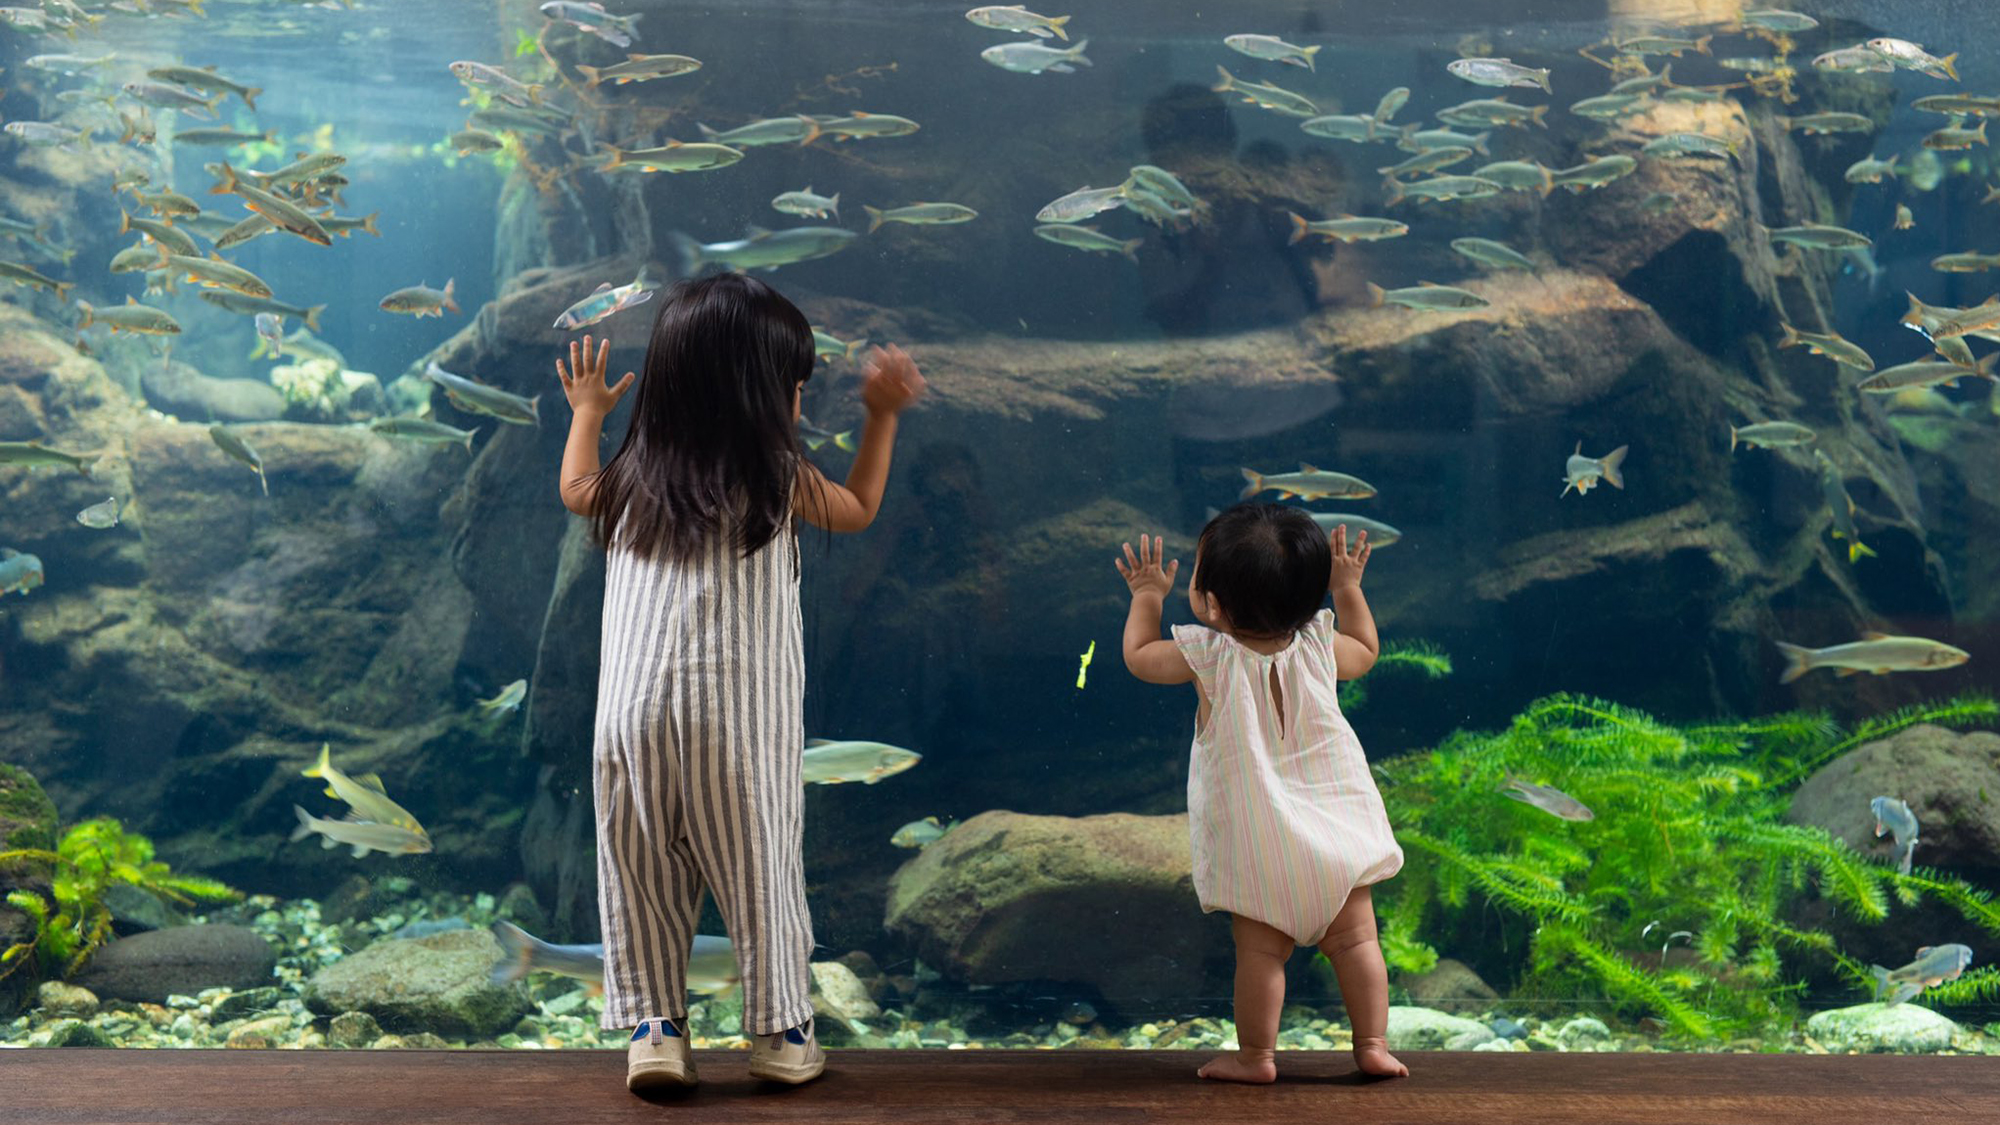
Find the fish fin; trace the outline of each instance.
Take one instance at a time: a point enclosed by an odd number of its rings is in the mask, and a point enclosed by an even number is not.
[[[1939,64],[1954,81],[1958,81],[1959,77],[1954,64],[1959,55],[1955,52],[1938,60]],[[1982,131],[1984,126],[1983,119],[1981,125]]]
[[[1303,461],[1299,463],[1301,473],[1316,473],[1320,471],[1316,466]]]
[[[1781,322],[1781,328],[1783,332],[1783,336],[1778,346],[1782,348],[1797,346],[1805,342],[1796,329],[1796,328],[1788,323]]]
[[[1730,434],[1730,441],[1729,449],[1732,454],[1738,446],[1738,428],[1730,424],[1729,428]]]
[[[1713,55],[1710,45],[1713,35],[1704,35],[1695,40],[1693,49],[1699,54],[1708,55]]]
[[[832,744],[833,740],[821,738],[808,738],[805,744],[808,748]]]
[[[1781,641],[1775,643],[1787,662],[1779,680],[1780,684],[1788,684],[1800,678],[1812,667],[1810,662],[1811,650],[1795,644]]]
[[[290,836],[291,841],[301,840],[313,832],[311,815],[301,806],[295,804],[294,809],[299,823]]]
[[[1123,241],[1120,247],[1120,252],[1129,260],[1138,261],[1136,251],[1144,242],[1144,237],[1135,237],[1135,238]]]
[[[1837,678],[1845,678],[1860,674],[1861,670],[1852,668],[1839,668],[1834,670]]]
[[[603,282],[589,295],[593,296],[610,291],[612,287],[609,282]]]
[[[883,210],[864,204],[864,210],[869,214],[870,224],[868,228],[868,233],[873,233],[882,226],[885,221]]]
[[[1549,107],[1544,104],[1533,108],[1530,113],[1530,119],[1532,123],[1544,129],[1548,128],[1545,118]]]
[[[1045,25],[1049,32],[1059,39],[1067,41],[1069,37],[1064,29],[1073,17],[1067,15],[1048,19]]]
[[[855,442],[853,430],[848,430],[835,435],[833,441],[837,448],[849,453],[855,452],[857,447]]]
[[[378,774],[373,772],[353,778],[353,780],[386,796],[386,791],[383,783]]]
[[[1615,487],[1623,490],[1622,476],[1619,469],[1629,449],[1629,446],[1620,446],[1599,460],[1604,479]]]
[[[580,64],[576,64],[575,69],[586,76],[586,89],[595,89],[602,83],[598,68]]]
[[[1384,306],[1387,292],[1380,286],[1372,282],[1366,282],[1366,288],[1370,301],[1369,308],[1378,309]]]
[[[1888,635],[1876,630],[1866,630],[1861,633],[1862,640],[1874,641],[1890,639]]]
[[[1235,88],[1235,81],[1232,75],[1223,67],[1218,64],[1217,69],[1220,76],[1220,82],[1211,88],[1211,92],[1226,92]]]
[[[1407,194],[1402,181],[1392,178],[1385,183],[1388,190],[1384,203],[1384,208],[1393,207],[1402,202]]]
[[[1873,557],[1879,557],[1877,553],[1862,542],[1857,537],[1849,542],[1848,551],[1850,564],[1857,562],[1861,556]]]
[[[1288,212],[1289,218],[1292,224],[1292,232],[1287,241],[1287,245],[1294,245],[1306,238],[1309,233],[1309,224],[1303,217],[1294,212]],[[1995,355],[2000,355],[1997,351]]]
[[[448,279],[443,291],[443,306],[456,314],[461,311],[453,298],[455,279]]]
[[[1262,475],[1248,468],[1239,468],[1246,482],[1246,486],[1239,496],[1239,500],[1249,500],[1265,489]]]

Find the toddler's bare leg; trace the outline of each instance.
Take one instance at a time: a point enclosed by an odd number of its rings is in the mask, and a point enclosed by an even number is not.
[[[1370,887],[1356,886],[1318,947],[1335,969],[1353,1033],[1353,1050],[1358,1066],[1364,1073],[1389,1076],[1407,1076],[1408,1068],[1387,1051],[1385,1036],[1388,989],[1385,964],[1379,944]]]
[[[1275,1050],[1285,987],[1284,966],[1295,945],[1291,937],[1264,923],[1238,915],[1232,915],[1232,931],[1236,948],[1234,1012],[1239,1048],[1236,1053],[1217,1056],[1199,1070],[1201,1078],[1268,1084],[1276,1079]]]

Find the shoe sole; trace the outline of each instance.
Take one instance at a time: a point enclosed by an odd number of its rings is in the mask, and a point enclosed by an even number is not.
[[[668,1063],[657,1062],[628,1068],[627,1086],[630,1091],[676,1087],[684,1088],[695,1086],[699,1080],[691,1066],[685,1068]]]
[[[794,1085],[805,1083],[820,1076],[826,1067],[823,1058],[812,1063],[791,1065],[751,1062],[747,1070],[752,1077]]]

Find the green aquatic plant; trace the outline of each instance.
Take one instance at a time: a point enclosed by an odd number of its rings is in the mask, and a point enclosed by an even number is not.
[[[1391,644],[1383,648],[1370,672],[1371,677],[1384,672],[1416,672],[1429,679],[1439,679],[1452,673],[1452,662],[1447,654],[1427,642],[1418,641]],[[1364,680],[1349,680],[1339,684],[1339,702],[1343,711],[1351,711],[1366,704],[1367,692]]]
[[[7,901],[35,921],[35,937],[0,951],[0,979],[31,963],[41,977],[66,977],[77,971],[110,934],[112,917],[104,896],[113,885],[130,885],[188,906],[198,901],[234,901],[243,897],[239,891],[206,877],[173,874],[168,864],[154,859],[154,844],[144,835],[126,831],[116,818],[106,816],[88,819],[69,828],[54,849],[20,848],[0,852],[0,864],[26,862],[52,865],[52,900],[31,889],[17,889],[7,894]]]
[[[1390,817],[1409,858],[1401,875],[1378,890],[1386,958],[1406,972],[1436,955],[1418,936],[1488,935],[1495,911],[1503,933],[1524,939],[1516,992],[1527,997],[1608,999],[1627,1012],[1659,1018],[1680,1035],[1702,1039],[1764,1027],[1792,1016],[1802,987],[1794,979],[1809,960],[1830,964],[1860,990],[1872,987],[1866,965],[1843,952],[1830,934],[1794,924],[1789,907],[1812,892],[1864,923],[1886,920],[1893,906],[1929,900],[1953,908],[1981,930],[2000,935],[2000,912],[1988,894],[1951,875],[1921,868],[1904,875],[1819,828],[1784,822],[1791,792],[1801,778],[1850,749],[1919,723],[1962,725],[1990,721],[1999,710],[1991,699],[1969,696],[1894,712],[1844,731],[1822,714],[1795,713],[1741,723],[1676,727],[1614,702],[1559,694],[1536,701],[1501,732],[1457,732],[1435,748],[1376,766]],[[1565,819],[1501,793],[1510,779],[1551,787],[1586,805],[1590,819]],[[2000,984],[1968,973],[1968,985],[1926,993],[1946,1003],[1982,998]]]

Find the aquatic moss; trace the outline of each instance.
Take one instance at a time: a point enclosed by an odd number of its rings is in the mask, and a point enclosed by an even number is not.
[[[51,848],[55,841],[53,829],[57,821],[57,812],[53,803],[28,771],[20,767],[0,762],[0,824],[10,825],[4,838],[0,838],[0,849]]]
[[[1475,933],[1495,910],[1528,935],[1517,986],[1524,995],[1612,1000],[1622,1010],[1663,1020],[1679,1035],[1700,1039],[1766,1028],[1793,1016],[1802,986],[1792,979],[1810,958],[1830,963],[1859,989],[1871,988],[1866,965],[1843,952],[1829,933],[1790,924],[1788,907],[1812,891],[1864,923],[1886,920],[1893,900],[1906,906],[1927,900],[1949,907],[1983,930],[2000,935],[2000,912],[1989,894],[1949,874],[1921,868],[1904,875],[1819,828],[1784,822],[1791,789],[1809,773],[1856,746],[1919,723],[1962,724],[1990,721],[1999,710],[1991,699],[1969,696],[1895,712],[1844,731],[1822,714],[1793,713],[1742,723],[1675,727],[1617,703],[1559,694],[1534,702],[1503,731],[1456,733],[1435,749],[1377,765],[1392,823],[1412,862],[1378,893],[1386,958],[1401,971],[1416,971],[1436,955],[1417,935]],[[1591,821],[1567,821],[1498,793],[1509,775],[1560,789],[1591,808]],[[1958,987],[1926,993],[1942,1003],[1972,1002],[2000,991],[2000,979],[1969,973]],[[1669,961],[1667,947],[1683,939],[1692,954]]]

